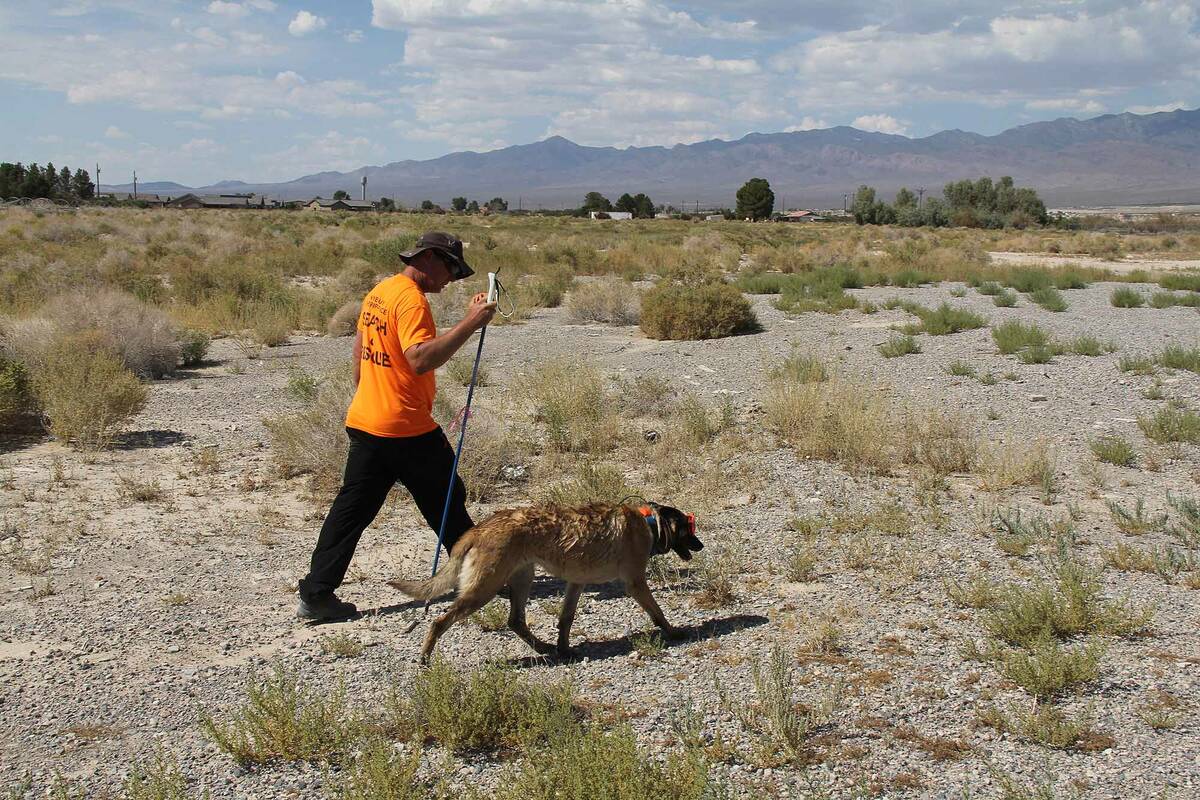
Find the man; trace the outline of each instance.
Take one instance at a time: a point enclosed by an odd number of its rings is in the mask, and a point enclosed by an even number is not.
[[[414,248],[399,255],[406,267],[371,290],[363,301],[353,353],[356,392],[345,419],[350,444],[343,484],[328,513],[312,555],[309,574],[299,584],[300,600],[297,617],[313,621],[349,618],[358,612],[353,604],[339,600],[333,592],[341,585],[362,532],[373,520],[397,480],[409,490],[426,522],[436,531],[442,521],[454,452],[431,413],[436,388],[434,371],[449,360],[475,332],[488,324],[496,310],[483,293],[474,296],[463,320],[438,336],[426,294],[439,292],[449,283],[474,274],[463,258],[462,241],[446,233],[432,232],[422,235]],[[473,523],[465,507],[465,487],[456,474],[444,538],[447,551]]]

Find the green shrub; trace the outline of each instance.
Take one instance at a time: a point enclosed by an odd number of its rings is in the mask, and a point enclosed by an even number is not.
[[[1001,354],[1012,354],[1026,348],[1037,347],[1046,347],[1049,343],[1049,336],[1047,332],[1035,324],[1026,325],[1016,320],[1010,320],[992,329],[992,335]]]
[[[334,490],[341,484],[348,446],[345,430],[345,414],[355,389],[352,382],[349,369],[344,368],[329,374],[316,382],[315,396],[298,413],[267,419],[263,423],[271,437],[273,458],[281,474],[286,477],[308,474],[313,491],[323,492]]]
[[[571,731],[556,738],[551,746],[540,751],[513,774],[510,780],[503,781],[493,800],[702,800],[723,796],[709,779],[707,761],[699,749],[690,749],[681,754],[670,754],[664,759],[640,753],[633,731],[625,724],[610,733],[593,725],[581,731]]]
[[[974,366],[962,361],[957,360],[947,365],[947,372],[951,375],[958,377],[975,377],[976,373]]]
[[[1105,353],[1111,353],[1117,349],[1115,344],[1111,342],[1107,342],[1103,343],[1095,337],[1090,335],[1084,335],[1076,338],[1069,343],[1068,348],[1071,352],[1077,355],[1092,357],[1097,357]]]
[[[843,291],[848,288],[860,288],[863,284],[862,276],[853,268],[837,266],[823,269],[808,273],[789,276],[789,280],[781,285],[781,293],[775,304],[780,310],[791,313],[799,313],[812,311],[832,313],[857,307],[858,301]]]
[[[1172,369],[1180,369],[1200,373],[1200,346],[1190,348],[1186,348],[1179,345],[1168,345],[1155,360],[1161,366]]]
[[[25,415],[36,411],[36,402],[28,371],[23,363],[0,356],[0,417],[7,417],[15,415]]]
[[[1103,645],[1095,643],[1072,649],[1063,648],[1057,640],[1047,636],[1039,640],[1029,649],[1016,648],[1005,651],[999,657],[998,669],[1001,675],[1016,683],[1036,698],[1048,698],[1081,684],[1093,681],[1099,676],[1099,663],[1104,651]]]
[[[1149,303],[1153,308],[1160,309],[1168,308],[1177,306],[1194,307],[1200,307],[1200,293],[1195,293],[1177,294],[1167,291],[1160,291],[1153,294]]]
[[[996,307],[1015,307],[1017,304],[1017,294],[1010,290],[1004,289],[993,297],[993,302]]]
[[[39,404],[48,420],[51,434],[56,438],[85,450],[96,450],[108,447],[117,433],[146,405],[147,391],[135,375],[123,365],[121,358],[109,349],[109,339],[104,335],[95,331],[57,337],[45,352],[44,361],[36,366],[33,376],[33,386]]]
[[[365,746],[350,764],[343,765],[338,784],[330,795],[335,800],[426,800],[438,796],[420,777],[420,751],[416,750],[409,754],[400,754],[391,743],[375,740]]]
[[[1122,436],[1114,435],[1108,435],[1092,441],[1090,447],[1097,459],[1103,462],[1125,467],[1133,466],[1137,458],[1137,454],[1131,443]]]
[[[758,323],[749,302],[736,287],[723,283],[706,283],[691,286],[664,282],[645,293],[642,303],[641,328],[649,338],[668,340],[697,340],[719,338],[758,329]]]
[[[1000,284],[994,281],[984,281],[977,286],[976,288],[979,294],[987,296],[997,296],[1004,292],[1005,290]]]
[[[1112,291],[1110,298],[1111,305],[1115,307],[1128,308],[1142,307],[1145,303],[1145,296],[1140,292],[1129,287],[1120,287]]]
[[[1138,417],[1138,425],[1146,436],[1157,443],[1181,442],[1200,445],[1200,415],[1190,409],[1169,405],[1151,415]]]
[[[823,361],[818,357],[794,348],[790,354],[775,365],[770,368],[768,374],[772,380],[779,380],[792,381],[800,384],[826,381],[829,376]]]
[[[1200,292],[1200,273],[1192,272],[1190,273],[1169,273],[1164,275],[1159,279],[1158,284],[1162,288],[1170,290],[1182,290],[1194,292]]]
[[[917,354],[921,352],[921,346],[913,336],[909,335],[901,335],[899,336],[894,336],[886,342],[878,346],[879,352],[886,358],[893,358],[911,354]]]
[[[201,718],[201,729],[241,766],[265,763],[276,759],[314,761],[325,760],[345,754],[363,732],[362,719],[347,707],[344,689],[331,690],[326,686],[313,690],[301,687],[295,675],[277,669],[274,676],[264,679],[252,676],[247,687],[247,700],[228,722],[220,722],[208,715]]]
[[[211,337],[205,332],[192,329],[184,329],[178,333],[178,341],[180,349],[180,362],[183,367],[194,367],[202,364],[206,357],[211,343]]]
[[[1124,372],[1132,372],[1136,374],[1151,375],[1155,373],[1155,361],[1149,357],[1140,355],[1124,355],[1119,359],[1118,366],[1119,371]]]
[[[918,317],[921,321],[919,332],[935,335],[947,335],[966,330],[975,329],[987,326],[987,319],[966,309],[956,308],[945,302],[933,310],[914,304],[904,304],[905,309]]]
[[[1050,287],[1046,287],[1032,292],[1029,296],[1032,301],[1046,310],[1054,312],[1063,312],[1067,310],[1068,305],[1065,299],[1057,289]]]
[[[489,750],[529,751],[559,736],[566,736],[578,726],[573,687],[567,682],[543,686],[522,679],[511,669],[493,663],[466,674],[441,659],[434,659],[429,668],[418,673],[407,696],[394,692],[388,708],[389,725],[398,733],[419,742],[434,741],[452,751]]]
[[[1005,284],[1022,293],[1031,293],[1050,288],[1054,285],[1054,278],[1050,270],[1034,268],[1019,268],[1011,271]]]
[[[1038,345],[1025,348],[1018,353],[1018,358],[1022,363],[1031,364],[1045,364],[1051,362],[1055,353],[1054,349],[1047,346]]]

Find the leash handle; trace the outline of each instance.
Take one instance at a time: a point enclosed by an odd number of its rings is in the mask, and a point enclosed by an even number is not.
[[[436,575],[448,519],[450,504],[454,489],[458,466],[464,442],[468,419],[482,354],[487,325],[480,329],[479,341],[468,390],[468,394],[459,433],[459,438],[450,474],[441,522],[439,528],[431,575]]]

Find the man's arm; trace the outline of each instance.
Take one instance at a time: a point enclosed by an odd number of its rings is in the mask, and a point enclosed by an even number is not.
[[[422,374],[436,369],[444,364],[456,353],[475,331],[485,326],[493,318],[496,308],[496,303],[486,303],[486,296],[481,293],[474,297],[466,315],[462,320],[445,333],[430,340],[410,346],[404,353],[415,373]]]
[[[362,357],[361,355],[362,349],[363,333],[361,329],[357,331],[355,341],[353,347],[353,385],[357,388],[360,378]]]

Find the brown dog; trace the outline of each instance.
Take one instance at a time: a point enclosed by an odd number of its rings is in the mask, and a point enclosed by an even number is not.
[[[673,551],[686,561],[704,546],[694,532],[694,518],[674,508],[651,503],[644,508],[598,503],[575,507],[535,507],[501,510],[466,532],[454,545],[449,561],[433,578],[420,582],[397,580],[388,583],[414,599],[429,600],[457,588],[457,596],[449,609],[432,623],[421,650],[421,662],[427,662],[438,639],[451,625],[486,605],[506,583],[510,588],[509,627],[539,654],[556,653],[570,657],[569,636],[580,594],[586,585],[622,579],[627,592],[668,636],[677,635],[653,597],[645,577],[649,557]],[[558,623],[557,648],[540,640],[529,630],[525,616],[536,565],[568,583]]]

